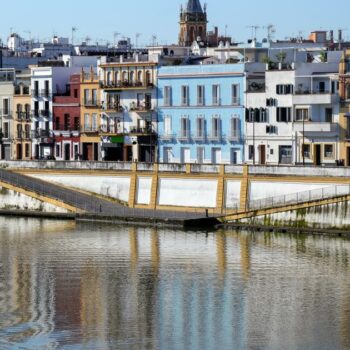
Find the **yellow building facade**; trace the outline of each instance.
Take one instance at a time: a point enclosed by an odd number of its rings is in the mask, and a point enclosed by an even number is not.
[[[80,147],[83,160],[93,161],[94,160],[100,160],[99,158],[100,150],[99,152],[100,136],[99,134],[101,125],[101,116],[100,111],[101,105],[100,96],[99,81],[98,77],[92,68],[87,72],[82,70],[80,84],[81,118],[80,127],[81,134],[80,135]]]

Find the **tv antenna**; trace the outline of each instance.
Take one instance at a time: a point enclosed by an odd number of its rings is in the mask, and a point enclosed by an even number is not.
[[[260,26],[255,25],[251,25],[246,27],[249,28],[253,31],[252,32],[251,34],[252,34],[251,38],[252,40],[256,40],[257,36],[257,30],[260,29]]]
[[[71,43],[73,46],[74,44],[74,33],[79,29],[76,27],[72,27],[71,32],[72,30]]]
[[[262,28],[267,30],[267,36],[268,42],[272,42],[274,34],[276,33],[276,29],[274,25],[273,24],[269,24],[267,25]]]

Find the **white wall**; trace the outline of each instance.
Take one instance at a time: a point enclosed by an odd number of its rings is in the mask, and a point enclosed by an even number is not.
[[[137,183],[136,202],[138,204],[143,204],[147,205],[150,204],[151,198],[151,197],[152,177],[138,177],[137,179]]]
[[[163,178],[159,180],[159,185],[158,204],[162,205],[179,206],[205,208],[216,208],[217,187],[218,185],[217,180],[199,179],[187,179]]]
[[[260,199],[273,197],[307,191],[314,190],[321,188],[331,187],[333,184],[325,183],[301,183],[293,182],[293,183],[265,181],[250,181],[249,196],[249,201]]]
[[[225,208],[233,208],[238,206],[240,202],[240,198],[241,184],[240,180],[227,180],[226,183],[225,204]]]
[[[113,198],[127,202],[129,200],[130,182],[130,177],[126,176],[125,177],[109,176],[90,176],[68,175],[35,174],[28,175],[46,181],[51,182],[74,188],[75,188],[95,193]]]
[[[45,212],[68,213],[68,210],[53,205],[25,195],[2,187],[0,187],[0,209],[15,210],[27,210]]]

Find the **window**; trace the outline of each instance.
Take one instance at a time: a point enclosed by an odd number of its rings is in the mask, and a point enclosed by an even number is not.
[[[232,87],[232,105],[239,105],[240,103],[239,94],[240,96],[240,88],[239,84],[233,84]]]
[[[26,143],[25,146],[25,157],[28,158],[30,157],[30,149],[29,144]]]
[[[253,160],[254,154],[254,147],[253,145],[249,145],[248,150],[248,154],[249,160]]]
[[[181,120],[181,124],[180,137],[183,138],[189,138],[189,121],[188,117],[182,117]]]
[[[276,85],[276,92],[278,95],[282,95],[291,94],[293,93],[293,85],[289,84],[283,84],[285,85],[280,84],[278,85]]]
[[[272,98],[268,98],[267,100],[266,98],[266,106],[270,107],[277,106],[277,100]]]
[[[300,108],[296,109],[295,121],[309,121],[309,109],[305,108]]]
[[[277,122],[291,122],[291,108],[289,107],[278,107],[277,110]]]
[[[221,119],[218,117],[213,117],[212,120],[212,138],[213,138],[217,139],[221,137]]]
[[[89,114],[85,114],[84,117],[84,131],[90,131],[91,127],[90,115]]]
[[[231,148],[230,153],[230,163],[234,165],[238,164],[238,161],[239,149]]]
[[[238,141],[240,138],[240,119],[237,117],[233,117],[231,120],[231,140]]]
[[[166,163],[171,163],[173,160],[173,156],[172,147],[164,147],[163,150],[163,162]]]
[[[69,130],[70,122],[70,115],[68,114],[64,114],[64,130]]]
[[[302,153],[303,157],[307,158],[311,158],[310,157],[311,152],[310,154],[311,146],[308,144],[303,144],[302,147]]]
[[[182,86],[181,89],[181,105],[184,106],[188,106],[189,102],[189,87],[187,86]]]
[[[7,139],[8,139],[10,135],[9,134],[9,123],[7,122],[6,121],[3,125],[4,130],[3,131],[3,137]]]
[[[171,86],[165,86],[164,89],[164,106],[171,106],[172,104],[172,91]]]
[[[324,147],[324,157],[327,158],[333,158],[334,156],[334,149],[333,144],[325,144]]]
[[[266,134],[277,134],[277,127],[273,125],[267,125],[266,128]]]
[[[84,103],[86,106],[89,102],[90,94],[89,96],[89,91],[88,89],[84,89]]]
[[[164,119],[164,134],[167,135],[171,135],[172,133],[172,120],[171,116],[165,116]]]
[[[201,85],[198,85],[197,88],[197,105],[202,106],[204,105],[204,101],[205,87]]]
[[[78,98],[78,89],[74,89],[74,98]]]
[[[60,145],[58,144],[56,144],[56,157],[60,157]]]
[[[55,130],[60,130],[60,118],[58,117],[54,117],[55,125]]]
[[[218,85],[213,85],[212,88],[212,104],[215,105],[219,105],[220,103],[220,86]]]
[[[98,114],[94,113],[92,115],[92,131],[96,131],[97,129],[97,115]]]
[[[9,113],[9,100],[10,99],[6,98],[4,99],[3,100],[3,115],[8,115]]]
[[[246,109],[246,122],[250,122],[265,123],[268,121],[268,109],[262,108],[258,108],[252,109],[254,108],[248,108],[250,109]]]
[[[80,122],[80,118],[78,117],[74,117],[74,130],[79,130]]]
[[[37,97],[38,97],[39,93],[39,83],[38,81],[34,81],[34,96]]]
[[[21,139],[22,137],[22,124],[17,124],[17,138]]]
[[[325,111],[325,122],[328,123],[332,123],[333,121],[333,109],[331,108],[326,108]]]
[[[25,127],[25,137],[26,139],[30,139],[30,125],[26,124]]]
[[[203,116],[199,116],[196,120],[196,137],[201,139],[205,137],[205,120]]]
[[[97,91],[98,90],[94,89],[92,91],[92,104],[97,105]]]

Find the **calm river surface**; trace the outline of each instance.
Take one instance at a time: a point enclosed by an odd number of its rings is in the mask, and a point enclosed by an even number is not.
[[[256,233],[238,233],[229,231],[209,232],[185,232],[180,230],[85,224],[29,219],[0,218],[0,349],[177,349],[181,350],[272,349],[350,349],[350,241],[341,239]]]

